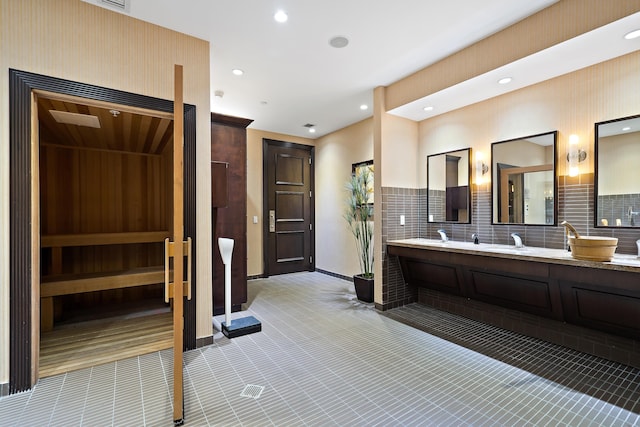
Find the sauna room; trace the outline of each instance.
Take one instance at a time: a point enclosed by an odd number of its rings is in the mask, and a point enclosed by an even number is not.
[[[172,171],[173,123],[172,114],[47,93],[37,93],[39,149],[39,187],[40,231],[40,377],[171,347],[172,343],[171,309],[164,296],[164,239],[170,236],[172,220]]]

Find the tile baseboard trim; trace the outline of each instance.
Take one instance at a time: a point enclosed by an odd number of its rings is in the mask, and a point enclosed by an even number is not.
[[[380,311],[385,311],[403,306],[413,303],[418,302],[417,298],[410,296],[410,297],[402,299],[397,301],[391,302],[384,304],[375,303],[375,308]]]
[[[0,397],[4,397],[9,395],[9,383],[1,383],[0,386]]]
[[[214,340],[213,336],[206,336],[208,337],[204,337],[198,338],[196,340],[196,348],[200,348],[206,346],[214,344]]]

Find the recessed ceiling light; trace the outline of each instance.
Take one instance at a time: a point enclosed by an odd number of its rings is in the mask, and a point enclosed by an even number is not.
[[[368,109],[368,105],[364,104],[362,104],[361,106],[360,104],[360,109],[362,110],[366,110]]]
[[[622,128],[622,131],[627,131],[631,130],[631,127],[626,127]]]
[[[342,36],[335,36],[329,40],[329,43],[332,47],[337,48],[342,48],[346,47],[349,43],[349,41],[346,37]]]
[[[274,15],[274,18],[277,22],[282,23],[286,22],[288,20],[288,16],[286,12],[282,10],[278,10]]]
[[[313,127],[310,127],[309,129],[309,133],[315,133],[316,131],[317,130]]]
[[[624,36],[625,39],[630,40],[640,37],[640,29],[636,29],[638,30],[634,30],[628,33]]]
[[[511,82],[512,80],[512,78],[510,77],[505,77],[498,80],[499,85],[500,84],[507,84]]]
[[[435,108],[432,106],[427,106],[422,109],[426,112],[432,111]]]
[[[233,69],[232,72],[234,75],[239,76],[243,75],[244,73],[244,71],[240,69]]]

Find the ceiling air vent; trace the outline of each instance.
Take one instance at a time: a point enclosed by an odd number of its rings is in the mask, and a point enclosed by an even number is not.
[[[98,0],[101,4],[127,12],[131,11],[130,10],[130,1],[132,0]]]

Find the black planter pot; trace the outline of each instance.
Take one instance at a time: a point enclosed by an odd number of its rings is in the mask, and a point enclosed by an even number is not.
[[[374,278],[366,278],[361,275],[354,275],[353,279],[358,300],[369,303],[374,301]]]

